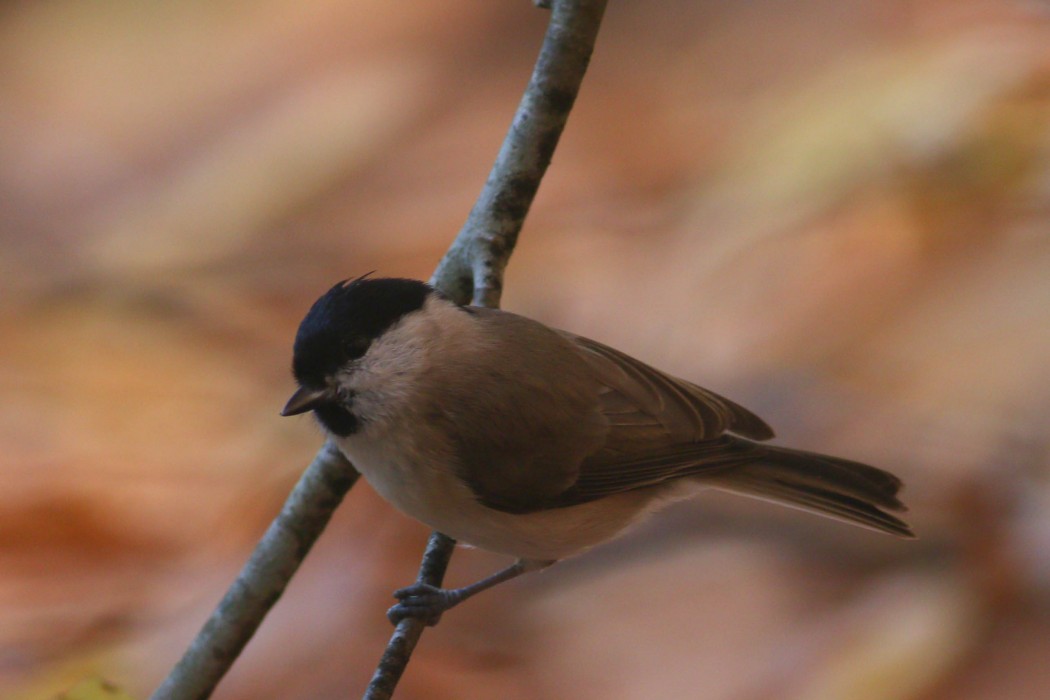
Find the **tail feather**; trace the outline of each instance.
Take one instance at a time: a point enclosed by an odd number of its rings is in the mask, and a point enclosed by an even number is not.
[[[841,519],[863,526],[904,537],[915,537],[905,522],[885,511],[903,512],[907,509],[896,496],[903,483],[895,476],[882,470],[856,462],[823,455],[761,444],[755,461],[739,465],[709,478],[712,485],[722,489],[773,501]]]

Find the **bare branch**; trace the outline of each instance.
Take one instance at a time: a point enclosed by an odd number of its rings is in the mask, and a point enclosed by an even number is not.
[[[466,222],[432,277],[432,283],[462,304],[471,299],[475,305],[499,307],[504,269],[516,244],[519,232],[572,109],[591,56],[607,0],[559,0],[554,3],[549,25],[533,74],[485,185]]]
[[[588,66],[607,0],[556,0],[550,22],[534,71],[486,183],[468,219],[434,273],[430,283],[461,304],[470,301],[479,306],[498,307],[502,290],[503,275],[528,211],[566,123]],[[398,623],[363,700],[387,700],[392,694],[426,625],[421,621],[409,618]],[[437,531],[431,536],[417,580],[440,588],[454,547],[453,541]],[[536,5],[549,8],[550,3],[540,0]]]
[[[267,613],[282,595],[289,581],[327,524],[333,512],[360,475],[332,443],[328,442],[318,453],[290,494],[281,511],[263,536],[235,581],[181,659],[160,686],[151,696],[151,700],[202,700],[208,698],[253,635]]]
[[[421,619],[405,618],[399,622],[389,642],[362,700],[387,700],[391,697],[400,678],[403,673],[425,627],[425,623]],[[440,588],[456,541],[435,531],[431,536],[424,554],[417,580]]]
[[[588,65],[607,0],[536,0],[537,6],[554,8],[534,72],[486,183],[473,210],[431,279],[431,284],[457,301],[498,308],[502,289],[503,274],[525,218],[560,137]],[[327,443],[311,463],[232,586],[176,666],[150,700],[203,700],[209,697],[283,591],[340,502],[359,476],[333,444]],[[398,624],[365,696],[367,700],[390,698],[425,627],[423,622],[407,618]],[[420,569],[419,581],[440,587],[455,543],[440,533],[432,534]]]

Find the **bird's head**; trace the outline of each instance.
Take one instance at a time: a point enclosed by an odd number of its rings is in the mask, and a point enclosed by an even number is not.
[[[292,370],[299,387],[285,405],[281,415],[288,416],[313,411],[323,426],[333,434],[344,437],[356,432],[361,418],[353,410],[353,392],[346,381],[365,358],[376,341],[406,316],[422,309],[430,297],[437,294],[431,286],[417,280],[393,278],[370,278],[366,276],[338,283],[316,301],[301,322],[295,339]]]

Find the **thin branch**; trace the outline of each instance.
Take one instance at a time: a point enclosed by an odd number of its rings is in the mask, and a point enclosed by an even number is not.
[[[184,655],[160,686],[151,696],[151,700],[203,700],[208,698],[253,635],[267,613],[281,596],[291,578],[328,522],[335,509],[360,475],[332,443],[328,442],[318,453],[290,494],[281,511],[263,536],[240,573]]]
[[[503,274],[527,214],[573,106],[591,56],[607,0],[555,0],[550,22],[534,71],[486,183],[468,219],[434,273],[430,283],[461,304],[471,300],[477,306],[499,307]],[[421,620],[406,618],[397,625],[362,700],[389,700],[426,625]],[[437,531],[431,536],[417,580],[440,588],[455,542]],[[549,8],[550,2],[539,0],[536,5]]]
[[[502,290],[503,273],[517,240],[519,232],[566,123],[588,65],[606,5],[606,0],[557,0],[553,5],[551,19],[533,74],[484,187],[466,222],[434,274],[431,282],[458,301],[472,300],[475,305],[498,307]]]
[[[405,618],[399,622],[387,646],[362,700],[388,700],[392,695],[425,628],[425,622],[416,618]],[[435,531],[431,536],[424,554],[417,581],[440,587],[443,581],[455,543],[452,539]]]
[[[587,68],[607,0],[536,0],[536,5],[554,9],[534,72],[488,179],[473,210],[431,279],[431,283],[456,301],[494,307],[499,305],[504,271],[525,218],[557,144]],[[208,698],[280,596],[334,511],[359,475],[333,444],[327,442],[311,463],[228,592],[171,673],[151,696],[151,700],[203,700]],[[424,628],[424,623],[407,618],[398,624],[365,696],[366,700],[389,699]],[[455,543],[440,533],[432,534],[420,570],[419,581],[440,587]]]

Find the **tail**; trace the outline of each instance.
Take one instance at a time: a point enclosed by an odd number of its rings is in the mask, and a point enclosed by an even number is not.
[[[755,443],[738,438],[732,438],[755,449],[757,458],[711,476],[704,480],[718,488],[799,508],[906,538],[916,537],[908,525],[886,511],[903,512],[907,509],[896,496],[903,484],[900,479],[888,472],[860,463],[819,454]]]

